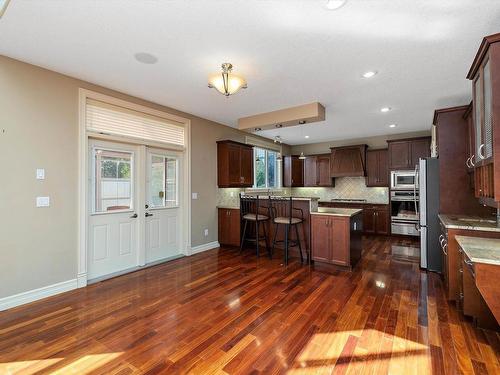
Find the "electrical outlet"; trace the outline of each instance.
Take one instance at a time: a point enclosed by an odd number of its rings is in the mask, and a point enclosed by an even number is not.
[[[204,232],[204,236],[208,236],[208,229],[205,229]]]
[[[36,197],[36,207],[49,207],[50,205],[50,198],[48,197]]]

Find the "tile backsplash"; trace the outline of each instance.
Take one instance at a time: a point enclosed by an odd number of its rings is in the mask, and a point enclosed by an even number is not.
[[[366,187],[364,177],[345,177],[335,179],[335,187],[329,188],[321,188],[317,187],[307,188],[284,188],[272,190],[270,194],[277,195],[284,195],[291,194],[295,196],[310,197],[318,197],[322,200],[328,201],[332,199],[364,199],[371,203],[378,203],[387,204],[389,201],[389,189],[378,187]],[[217,193],[217,206],[235,207],[239,207],[239,193],[245,191],[252,189],[227,188],[220,188]]]

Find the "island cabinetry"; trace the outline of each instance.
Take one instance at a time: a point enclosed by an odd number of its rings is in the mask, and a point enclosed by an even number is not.
[[[362,217],[359,213],[353,216],[337,216],[326,214],[315,214],[311,216],[311,241],[312,257],[313,261],[327,263],[352,268],[359,259],[361,254],[361,243]]]

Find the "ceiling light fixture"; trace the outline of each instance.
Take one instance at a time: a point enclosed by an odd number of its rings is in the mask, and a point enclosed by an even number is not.
[[[363,74],[364,79],[365,78],[371,78],[377,74],[377,71],[368,71]]]
[[[390,124],[389,127],[391,128],[395,128],[396,126],[396,124]]]
[[[391,108],[389,107],[384,107],[379,110],[383,113],[385,113],[391,111]]]
[[[278,143],[280,144],[282,143],[282,139],[281,136],[278,135],[274,137],[274,143]]]
[[[149,53],[143,52],[138,53],[134,54],[135,59],[139,62],[146,64],[155,64],[158,60],[159,59],[155,56]]]
[[[308,135],[306,135],[305,138],[308,139],[311,137]]]
[[[231,63],[223,63],[221,66],[223,72],[210,75],[208,83],[208,88],[214,88],[222,94],[227,97],[230,95],[234,94],[241,89],[247,89],[247,82],[243,77],[232,72],[233,67]]]
[[[253,130],[258,131],[260,131],[263,130],[259,127],[257,127]]]
[[[299,160],[303,160],[307,158],[306,157],[303,152],[301,152],[299,157],[298,158]]]
[[[340,8],[346,4],[347,0],[327,0],[326,4],[326,8],[329,10],[336,10]]]
[[[283,125],[279,123],[274,126],[277,128],[282,128]]]
[[[306,120],[300,120],[299,123],[301,125],[306,124]]]
[[[282,160],[281,152],[278,152],[277,156],[276,161],[281,162]]]
[[[6,10],[10,0],[0,0],[0,17],[2,17]]]

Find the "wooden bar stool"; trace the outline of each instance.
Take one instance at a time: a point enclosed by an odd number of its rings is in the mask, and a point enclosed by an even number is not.
[[[257,196],[253,196],[245,195],[240,193],[240,208],[241,222],[243,225],[243,230],[240,245],[240,253],[242,253],[245,241],[255,242],[256,246],[256,254],[258,258],[260,255],[260,245],[261,239],[260,232],[260,228],[262,228],[267,252],[268,252],[270,259],[272,256],[269,244],[269,239],[267,233],[267,222],[270,219],[269,206],[267,206],[267,199],[263,201]],[[248,223],[254,224],[255,228],[255,238],[247,238],[247,229]]]
[[[274,252],[276,243],[284,243],[284,261],[287,266],[288,264],[288,253],[289,247],[294,247],[298,246],[300,254],[301,263],[303,263],[303,259],[302,248],[298,229],[298,225],[304,222],[303,210],[299,208],[294,208],[293,205],[292,197],[269,197],[269,205],[271,213],[272,221],[275,226],[275,230],[271,252],[271,256]],[[279,225],[284,225],[284,240],[276,241]],[[290,240],[290,228],[295,228],[296,240]],[[300,218],[293,215],[294,213],[300,213]]]

